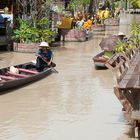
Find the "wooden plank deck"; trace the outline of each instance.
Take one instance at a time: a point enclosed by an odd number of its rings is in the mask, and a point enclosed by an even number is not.
[[[116,54],[107,62],[106,66],[113,71],[116,76],[116,80],[117,82],[115,86],[114,87],[114,92],[117,97],[125,110],[127,114],[131,114],[133,115],[129,118],[133,119],[140,120],[140,51],[138,47],[137,49],[128,51],[126,53],[122,54]]]

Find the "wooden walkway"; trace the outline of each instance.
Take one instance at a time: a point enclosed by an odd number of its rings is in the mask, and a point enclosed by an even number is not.
[[[114,87],[114,92],[117,97],[121,103],[123,107],[123,109],[127,115],[128,116],[127,118],[130,123],[136,128],[138,127],[138,133],[140,138],[140,121],[139,123],[140,117],[140,50],[138,47],[137,49],[125,52],[125,54],[115,54],[106,64],[107,67],[112,70],[116,77],[116,83]]]

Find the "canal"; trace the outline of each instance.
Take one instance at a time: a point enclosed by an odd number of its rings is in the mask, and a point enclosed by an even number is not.
[[[125,33],[129,38],[130,30],[129,24],[133,22],[132,21],[140,19],[140,15],[121,14],[120,26],[111,27],[107,27],[105,32],[94,32],[91,40],[84,42],[69,42],[61,43],[61,46],[53,49],[54,53],[54,61],[57,65],[55,69],[59,72],[57,73],[53,73],[47,77],[41,80],[27,86],[3,93],[0,97],[0,139],[3,140],[75,140],[134,140],[131,136],[131,127],[127,121],[126,121],[124,112],[122,112],[122,107],[113,92],[113,86],[115,83],[113,75],[111,71],[107,69],[105,70],[102,69],[98,70],[95,69],[92,57],[101,51],[99,44],[102,38],[111,34],[116,34],[120,31]],[[11,65],[27,62],[36,58],[34,53],[3,52],[0,52],[0,67],[5,67]]]

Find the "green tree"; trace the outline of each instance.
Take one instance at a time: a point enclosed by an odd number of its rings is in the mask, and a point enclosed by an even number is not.
[[[71,0],[68,7],[70,7],[68,8],[74,11],[74,12],[78,10],[81,11],[85,11],[88,5],[90,4],[91,0]],[[86,10],[86,12],[87,12],[87,11]]]
[[[95,14],[98,8],[98,0],[90,0],[89,4],[88,13]]]
[[[129,0],[130,4],[134,7],[133,8],[137,9],[135,8],[140,8],[140,0]]]

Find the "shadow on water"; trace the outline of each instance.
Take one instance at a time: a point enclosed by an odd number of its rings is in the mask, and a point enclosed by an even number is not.
[[[24,86],[22,86],[10,89],[6,90],[0,92],[0,96],[10,93],[11,93],[16,90],[17,90],[26,86],[25,84]]]
[[[95,69],[98,70],[108,70],[108,68],[106,67],[95,66]]]
[[[3,52],[7,51],[7,47],[5,46],[0,46],[0,52]]]
[[[0,92],[0,96],[10,93],[11,93],[19,89],[23,88],[32,84],[36,82],[33,82],[19,86],[8,89],[6,89]]]
[[[134,127],[131,126],[128,131],[129,132],[124,133],[130,138],[134,138],[135,136]]]
[[[1,92],[0,91],[0,96],[10,93],[14,92],[15,91],[30,85],[36,82],[31,82],[20,86],[19,86],[8,89],[6,89]]]

